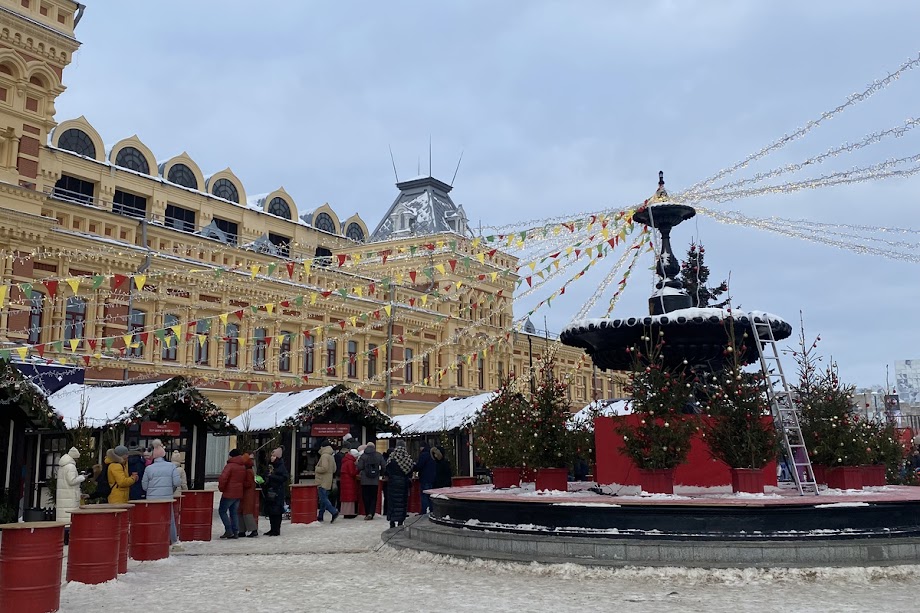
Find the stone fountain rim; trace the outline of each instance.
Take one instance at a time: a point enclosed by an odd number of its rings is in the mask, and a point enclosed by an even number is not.
[[[778,329],[786,328],[791,332],[791,325],[779,316],[763,311],[741,311],[716,308],[690,308],[672,311],[661,315],[636,316],[624,318],[589,318],[573,321],[562,330],[561,337],[599,329],[660,325],[658,326],[697,324],[712,324],[721,323],[730,317],[737,323],[747,324],[752,322],[758,324],[769,323],[775,334]]]

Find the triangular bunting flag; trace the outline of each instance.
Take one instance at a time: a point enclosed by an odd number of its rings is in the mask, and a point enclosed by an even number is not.
[[[142,291],[144,287],[146,279],[146,275],[134,275],[134,281],[135,285],[138,291]]]
[[[42,282],[47,289],[49,294],[49,296],[53,298],[56,294],[58,285],[58,280],[47,280]]]
[[[74,294],[77,294],[79,289],[80,283],[80,279],[75,277],[65,279]]]
[[[69,342],[71,349],[72,352],[75,352],[76,349],[79,344],[80,340],[75,338],[74,339],[70,339]]]

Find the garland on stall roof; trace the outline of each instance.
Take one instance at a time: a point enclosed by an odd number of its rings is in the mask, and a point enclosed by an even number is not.
[[[343,384],[338,384],[331,390],[316,400],[305,406],[300,408],[297,414],[287,419],[282,423],[282,427],[293,427],[298,428],[305,425],[315,423],[322,423],[333,411],[344,410],[355,421],[363,425],[372,427],[379,432],[391,432],[398,433],[401,429],[391,418],[382,412],[364,398],[348,388]]]
[[[225,434],[234,434],[239,431],[230,421],[229,417],[218,407],[206,397],[184,377],[177,376],[156,390],[149,396],[118,416],[113,423],[124,426],[137,422],[150,420],[167,421],[174,415],[177,405],[183,405],[190,411],[199,415],[210,431]]]

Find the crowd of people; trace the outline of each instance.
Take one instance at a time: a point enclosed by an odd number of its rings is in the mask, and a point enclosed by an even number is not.
[[[361,444],[349,434],[340,441],[322,441],[314,471],[318,497],[317,521],[333,523],[340,515],[346,519],[355,519],[363,509],[363,520],[373,520],[376,514],[378,491],[382,482],[384,513],[391,527],[402,526],[408,515],[412,477],[417,475],[422,493],[420,513],[425,514],[430,511],[430,496],[424,490],[451,486],[452,469],[443,448],[423,444],[417,458],[411,458],[404,441],[397,441],[392,449],[381,454],[373,443]],[[267,466],[256,468],[252,451],[232,449],[218,480],[220,496],[218,515],[225,529],[220,539],[254,538],[258,536],[257,517],[264,514],[269,520],[270,528],[263,535],[279,536],[283,517],[288,509],[290,475],[283,458],[283,449],[279,447],[270,452]],[[184,454],[175,449],[167,462],[167,450],[158,438],[147,448],[119,446],[107,450],[103,465],[94,466],[95,489],[89,496],[91,502],[123,503],[141,499],[171,499],[188,486],[184,465]],[[69,523],[69,511],[80,506],[82,484],[88,477],[79,473],[75,464],[81,455],[75,447],[59,459],[56,496],[57,520]],[[179,541],[174,519],[171,515],[170,540],[173,545]]]
[[[401,526],[407,517],[412,476],[417,472],[422,490],[450,486],[452,470],[442,448],[424,445],[417,459],[411,459],[403,441],[398,441],[391,451],[380,453],[373,442],[361,445],[347,434],[340,443],[324,440],[319,447],[319,458],[313,470],[317,487],[317,521],[333,523],[340,516],[346,519],[356,519],[360,508],[364,510],[364,520],[373,520],[376,514],[378,490],[383,482],[385,514],[391,527]],[[224,528],[221,539],[251,538],[258,536],[255,519],[260,511],[256,489],[262,490],[262,513],[270,519],[270,529],[263,535],[279,537],[282,518],[287,507],[287,494],[290,475],[284,461],[282,448],[276,448],[271,453],[267,468],[259,473],[255,470],[252,451],[232,450],[218,481],[218,489],[221,494],[218,513]],[[421,513],[429,512],[431,498],[423,493]]]

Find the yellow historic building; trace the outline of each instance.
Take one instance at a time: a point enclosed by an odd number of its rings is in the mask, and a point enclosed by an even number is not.
[[[64,90],[63,73],[80,44],[73,35],[84,7],[68,0],[0,0],[0,245],[4,293],[0,323],[0,347],[22,358],[62,361],[85,370],[87,381],[122,381],[185,374],[232,417],[275,391],[346,382],[392,415],[425,411],[450,396],[463,396],[494,388],[507,374],[525,375],[553,340],[531,331],[513,331],[512,295],[517,284],[517,259],[477,239],[467,226],[466,213],[450,199],[451,186],[429,176],[397,183],[398,194],[386,214],[372,229],[359,215],[341,216],[331,207],[301,204],[281,186],[256,186],[254,195],[232,170],[201,169],[188,153],[161,159],[136,136],[103,138],[84,116],[56,123],[54,101]],[[573,409],[595,398],[622,397],[622,380],[594,372],[580,350],[558,347],[559,374],[568,374]],[[176,147],[194,149],[196,143],[176,143]]]

